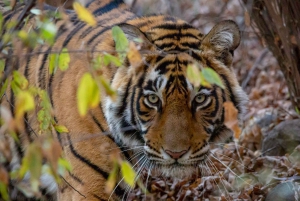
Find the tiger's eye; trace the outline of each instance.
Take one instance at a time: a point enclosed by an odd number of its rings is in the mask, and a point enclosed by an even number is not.
[[[196,103],[200,104],[204,102],[206,100],[206,96],[202,94],[198,95],[195,97],[195,99]]]
[[[159,100],[159,97],[157,95],[153,94],[152,94],[147,97],[148,101],[152,104],[157,104]]]

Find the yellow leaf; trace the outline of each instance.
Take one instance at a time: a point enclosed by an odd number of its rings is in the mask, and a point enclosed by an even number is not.
[[[32,95],[29,92],[25,91],[21,91],[17,94],[16,98],[16,102],[15,109],[16,118],[19,119],[23,117],[24,113],[33,109],[34,109],[34,99]]]
[[[114,162],[113,168],[109,175],[109,176],[106,182],[105,191],[108,194],[110,194],[113,190],[116,184],[117,180],[118,172],[119,170],[118,163]]]
[[[55,125],[54,127],[57,132],[62,133],[68,133],[69,131],[65,126],[61,125]]]
[[[199,87],[201,82],[200,71],[198,67],[194,64],[190,65],[188,65],[187,70],[187,77],[190,82],[196,87]]]
[[[121,171],[123,178],[124,176],[124,181],[132,187],[134,187],[135,183],[135,180],[136,174],[132,167],[131,166],[128,162],[122,161],[121,164]]]
[[[73,7],[78,16],[79,19],[85,22],[91,26],[96,26],[97,22],[93,15],[84,7],[79,3],[78,2],[74,2],[73,5]]]
[[[100,101],[100,92],[97,85],[95,81],[90,73],[85,73],[82,77],[80,81],[79,86],[77,90],[77,101],[79,112],[79,113],[81,116],[85,116],[89,108],[92,108],[97,107]]]
[[[99,78],[100,82],[104,89],[107,95],[108,95],[114,100],[116,100],[117,93],[116,92],[111,86],[108,80],[103,77],[104,76],[99,76]]]

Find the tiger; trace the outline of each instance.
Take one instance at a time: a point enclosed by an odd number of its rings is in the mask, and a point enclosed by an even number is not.
[[[228,101],[233,103],[238,112],[240,121],[246,109],[247,96],[239,84],[232,66],[234,51],[239,45],[241,38],[241,33],[238,26],[234,21],[226,20],[217,23],[207,34],[203,34],[196,28],[183,20],[172,16],[159,14],[144,16],[136,16],[122,0],[91,0],[84,3],[85,8],[92,13],[97,22],[97,26],[92,27],[80,20],[72,9],[67,12],[71,26],[67,25],[65,20],[56,20],[58,31],[53,46],[41,45],[35,50],[43,53],[26,57],[25,62],[19,64],[18,69],[29,81],[30,85],[37,86],[47,91],[54,111],[55,121],[60,125],[66,126],[70,132],[63,134],[53,131],[53,135],[61,144],[65,158],[71,163],[72,171],[65,175],[62,184],[56,185],[50,189],[46,187],[45,192],[51,195],[54,200],[121,200],[125,194],[126,184],[118,185],[112,194],[106,194],[105,185],[112,167],[109,156],[113,150],[119,150],[125,160],[134,165],[131,159],[134,154],[138,156],[136,168],[142,168],[166,177],[183,178],[191,177],[210,154],[211,144],[223,142],[231,136],[233,131],[224,124],[224,103]],[[113,26],[120,26],[129,42],[137,43],[136,38],[143,40],[139,45],[142,62],[136,66],[132,66],[126,57],[122,68],[112,63],[102,68],[103,74],[109,81],[111,86],[117,93],[117,99],[102,93],[100,104],[95,108],[89,110],[87,115],[83,117],[78,113],[76,92],[81,76],[89,70],[89,62],[104,52],[115,52],[115,42],[112,35]],[[212,69],[220,76],[225,88],[216,85],[196,87],[187,77],[187,67],[195,63],[198,69],[207,67]],[[80,50],[84,47],[89,50],[89,56],[85,53],[71,53],[69,68],[64,72],[59,70],[53,74],[49,73],[49,58],[52,52],[59,51],[63,48],[70,50]],[[33,131],[38,131],[38,124],[34,113],[27,112],[25,120],[31,127],[18,135],[24,141],[34,140]],[[13,113],[14,95],[8,87],[5,95],[7,99],[1,99],[1,107],[10,108]],[[18,15],[20,9],[16,8],[14,14],[10,11],[4,13],[4,23],[14,15]],[[92,135],[96,137],[77,140]]]

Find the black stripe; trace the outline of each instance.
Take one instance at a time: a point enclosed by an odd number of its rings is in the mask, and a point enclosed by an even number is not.
[[[90,112],[90,116],[91,115],[93,120],[103,133],[104,131],[105,133],[105,130],[96,117]],[[100,108],[101,110],[103,109],[101,108]]]
[[[51,74],[49,79],[48,86],[48,92],[50,100],[50,102],[52,106],[53,107],[54,107],[53,103],[52,92],[52,88],[51,90],[52,86],[53,78],[54,78],[54,74],[55,73]]]
[[[50,76],[48,84],[48,93],[52,107],[54,107],[53,103],[52,92],[52,83],[54,78],[54,74],[53,72]],[[59,30],[55,38],[55,42],[67,29],[64,29],[65,25],[63,25],[65,24],[61,25]],[[46,52],[49,53],[52,51],[52,46],[48,48]]]
[[[31,135],[32,129],[29,124],[28,119],[28,115],[29,114],[25,113],[24,118],[25,132],[30,143],[33,142],[32,136]]]
[[[41,89],[45,89],[46,88],[46,84],[45,73],[46,72],[44,68],[47,60],[48,58],[49,53],[51,50],[51,48],[48,48],[43,57],[41,66],[40,67],[38,73],[39,71],[38,76],[38,82],[39,86]]]
[[[27,16],[21,23],[18,27],[20,27],[20,29],[24,27],[26,22],[27,22],[32,19],[32,18],[36,16],[37,15],[35,15],[31,13],[27,15]]]
[[[113,26],[109,26],[102,29],[102,30],[96,33],[87,41],[87,45],[89,45],[99,36],[103,33],[111,29],[112,27]]]
[[[105,201],[107,200],[103,199],[99,196],[95,194],[93,194],[93,197],[101,201]]]
[[[146,143],[145,142],[142,136],[140,134],[139,136],[139,131],[133,128],[133,129],[123,131],[124,136],[125,137],[123,138],[128,137],[132,140],[135,140],[141,143],[142,144]],[[131,126],[125,119],[122,119],[120,122],[121,128],[127,128]]]
[[[126,151],[127,147],[121,146],[119,146],[121,150],[123,155],[125,156],[127,161],[129,162],[130,160],[130,156],[128,152]]]
[[[99,8],[93,12],[93,15],[98,16],[96,15],[101,15],[112,10],[113,9],[118,7],[120,3],[121,4],[124,2],[121,0],[114,0],[107,4],[102,7]]]
[[[84,6],[87,8],[95,1],[91,1]]]
[[[152,28],[155,29],[161,29],[174,30],[187,29],[192,28],[190,29],[195,29],[192,25],[186,24],[182,24],[180,25],[175,23],[173,24],[165,24],[159,25],[155,27]]]
[[[58,140],[61,145],[63,145],[61,135],[58,131],[55,130]],[[58,122],[55,116],[53,118],[56,124]],[[62,146],[62,149],[64,149],[64,146]]]
[[[229,81],[225,75],[224,74],[220,74],[220,75],[222,79],[225,83],[226,89],[228,89],[229,93],[229,96],[232,103],[233,101],[234,106],[237,106],[238,105],[238,101],[237,103],[236,98],[233,92]],[[237,108],[239,113],[241,112],[241,108],[237,107],[239,108]]]
[[[156,68],[155,71],[159,71],[159,74],[166,74],[166,72],[168,72],[167,66],[168,67],[170,65],[174,64],[174,61],[168,60],[166,60],[160,63],[159,64]]]
[[[202,61],[203,60],[201,56],[200,56],[196,53],[194,51],[190,51],[189,54],[191,56],[196,60],[198,61]]]
[[[172,33],[170,34],[166,34],[159,37],[154,40],[155,41],[163,40],[168,38],[169,39],[175,39],[177,36],[178,41],[180,39],[178,38],[187,37],[193,38],[197,40],[198,40],[200,39],[196,36],[190,33],[182,34],[176,33]]]
[[[130,114],[131,112],[131,116],[130,118],[131,124],[136,126],[137,122],[136,124],[135,118],[134,105],[135,98],[135,94],[137,89],[135,86],[133,89],[133,91],[131,95],[130,112],[131,110]]]
[[[117,108],[116,113],[116,115],[120,117],[123,116],[125,110],[127,106],[127,98],[129,93],[130,85],[131,87],[132,78],[130,78],[130,79],[126,86],[126,90],[122,98],[121,105],[121,106]]]
[[[70,177],[71,177],[78,182],[83,185],[84,185],[84,182],[76,176],[69,171],[68,172]]]
[[[19,136],[20,136],[20,134],[18,131],[16,134],[19,141],[20,142],[15,141],[15,143],[14,143],[16,147],[17,151],[18,154],[20,159],[23,159],[24,155],[24,152],[21,145],[22,144],[21,140]]]
[[[14,93],[12,89],[10,89],[11,93],[10,99],[9,102],[11,112],[13,117],[15,117],[14,104],[15,104],[14,100],[15,102]]]
[[[70,138],[70,135],[66,134],[69,142],[69,146],[72,153],[77,159],[81,161],[87,165],[92,169],[101,175],[107,180],[109,175],[108,174],[108,173],[104,171],[99,167],[93,163],[88,159],[79,154],[74,148]],[[124,195],[125,191],[118,186],[115,191],[115,193],[118,195],[116,196]]]
[[[197,49],[195,50],[199,49],[200,45],[200,42],[185,42],[181,43],[181,45],[187,48],[193,49]]]
[[[70,149],[73,155],[79,160],[86,164],[95,171],[102,175],[103,178],[107,179],[109,175],[108,173],[104,171],[99,167],[93,163],[88,159],[84,157],[77,152],[73,146],[72,142],[70,138],[70,135],[66,134],[67,136],[67,137],[69,144]]]
[[[88,27],[87,29],[83,31],[81,35],[80,34],[79,39],[82,39],[86,37],[84,36],[87,36],[91,31],[96,29],[99,28],[98,26],[94,27],[90,26],[92,27]],[[98,22],[97,25],[99,24]]]
[[[31,60],[31,56],[27,56],[27,59],[25,69],[24,75],[26,79],[28,79],[29,71],[29,64]],[[40,51],[40,50],[41,49],[37,50]]]
[[[179,50],[184,50],[182,49],[177,46],[176,45],[174,42],[175,41],[170,42],[166,42],[162,44],[158,45],[160,44],[157,44],[157,40],[156,42],[154,42],[156,46],[160,49],[164,50],[170,48],[172,48],[172,50],[176,50],[174,49]]]
[[[78,33],[79,30],[85,26],[87,25],[83,22],[80,22],[68,35],[64,41],[63,43],[63,47],[66,47],[75,34]]]

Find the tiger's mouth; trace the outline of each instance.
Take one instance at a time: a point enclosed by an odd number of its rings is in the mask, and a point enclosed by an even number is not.
[[[208,150],[200,156],[196,158],[191,158],[184,160],[175,159],[177,160],[171,160],[159,158],[152,158],[152,154],[148,155],[146,151],[144,151],[145,157],[146,155],[148,162],[147,161],[148,166],[144,168],[150,173],[154,175],[162,175],[168,177],[173,177],[181,179],[185,178],[189,178],[196,174],[199,174],[201,168],[205,163],[210,153],[210,151]]]

